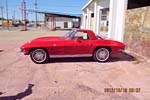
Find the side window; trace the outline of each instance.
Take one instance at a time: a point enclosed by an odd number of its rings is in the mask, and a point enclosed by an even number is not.
[[[89,40],[89,38],[88,33],[82,32],[77,32],[75,35],[75,39],[78,39],[76,38],[83,40]]]

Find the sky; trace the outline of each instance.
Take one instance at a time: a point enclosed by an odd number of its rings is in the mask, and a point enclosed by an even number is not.
[[[37,0],[38,4],[38,10],[47,11],[53,11],[65,13],[74,14],[82,14],[82,9],[81,11],[82,7],[90,0]],[[15,18],[14,17],[14,15],[16,19],[22,19],[21,13],[22,12],[18,9],[21,8],[21,4],[22,0],[7,0],[8,2],[8,9],[9,19]],[[34,4],[35,4],[35,0],[24,0],[26,1],[27,9],[35,9]],[[0,0],[0,8],[1,6],[5,9],[3,9],[4,16],[6,19],[6,0]],[[29,20],[34,20],[35,18],[35,14],[33,12],[29,12],[28,11],[27,16]],[[43,19],[43,15],[39,14],[38,15],[39,20],[42,19]],[[0,10],[0,17],[2,16],[1,9]]]

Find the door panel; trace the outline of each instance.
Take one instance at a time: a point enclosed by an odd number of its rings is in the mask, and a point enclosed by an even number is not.
[[[93,48],[90,40],[69,40],[67,41],[66,41],[64,45],[65,45],[64,50],[64,54],[66,55],[70,55],[85,54],[92,54],[92,52]]]
[[[58,42],[56,42],[52,44],[52,48],[51,46],[49,53],[50,51],[50,55],[64,55],[64,42],[60,41]]]

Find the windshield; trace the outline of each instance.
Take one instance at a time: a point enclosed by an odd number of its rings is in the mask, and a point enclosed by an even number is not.
[[[65,34],[62,38],[65,39],[72,39],[76,33],[78,31],[74,29],[70,31]]]

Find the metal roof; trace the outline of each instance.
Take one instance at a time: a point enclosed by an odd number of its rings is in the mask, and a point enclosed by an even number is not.
[[[82,16],[82,14],[72,14],[59,12],[50,11],[46,11],[38,10],[28,9],[27,11],[31,12],[35,12],[39,13],[48,14],[59,16],[70,17],[77,17],[78,18]]]

